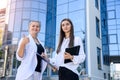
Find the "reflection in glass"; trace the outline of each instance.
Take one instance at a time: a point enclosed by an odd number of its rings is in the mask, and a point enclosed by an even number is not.
[[[39,2],[35,1],[32,1],[31,5],[33,5],[30,7],[39,9],[39,5],[40,6]]]
[[[24,1],[23,7],[26,8],[30,8],[31,4],[31,1]]]
[[[29,21],[30,20],[23,20],[22,25],[22,31],[25,31],[23,30],[28,31]]]
[[[38,14],[40,13],[36,12],[33,12],[32,10],[31,15],[31,20],[38,20]]]

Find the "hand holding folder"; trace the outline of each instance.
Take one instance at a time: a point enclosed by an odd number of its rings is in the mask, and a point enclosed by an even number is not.
[[[66,48],[65,51],[66,52],[70,53],[72,55],[78,55],[79,54],[80,46],[80,45],[76,46],[70,48]],[[66,59],[65,58],[64,63],[72,62],[70,59]]]
[[[41,57],[41,59],[45,61],[51,68],[52,66],[52,68],[54,72],[58,69],[52,64],[51,64],[49,60],[43,57],[38,53],[36,54]]]

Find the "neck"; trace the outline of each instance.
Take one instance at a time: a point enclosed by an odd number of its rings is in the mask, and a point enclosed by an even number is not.
[[[69,38],[70,37],[70,33],[68,32],[69,33],[65,33],[65,38]]]
[[[33,39],[37,39],[37,35],[33,34],[31,34],[31,35]]]

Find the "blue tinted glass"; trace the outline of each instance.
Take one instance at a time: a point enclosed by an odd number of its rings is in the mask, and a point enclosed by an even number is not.
[[[60,14],[67,13],[68,11],[68,4],[64,4],[64,5],[57,6],[57,15]]]
[[[39,20],[41,24],[41,27],[40,32],[44,34],[45,34],[46,22],[46,15],[42,13],[39,13]]]
[[[102,44],[107,44],[108,42],[107,38],[109,37],[103,36],[102,39]]]
[[[117,31],[115,30],[108,30],[108,34],[117,34]]]
[[[68,3],[68,0],[57,0],[57,5],[64,4],[64,3]]]
[[[120,28],[117,32],[117,36],[119,45],[120,45]]]
[[[110,19],[115,18],[115,11],[108,11],[108,19]]]
[[[30,8],[31,4],[31,1],[24,1],[24,3],[23,7],[26,8]]]
[[[120,19],[117,19],[117,24],[120,24]]]
[[[31,20],[38,20],[39,16],[38,17],[39,13],[37,12],[31,12]]]
[[[116,25],[110,25],[112,26],[108,26],[108,29],[116,29]]]
[[[46,10],[47,8],[47,4],[43,3],[40,3],[40,7],[39,5],[40,9]]]
[[[107,0],[107,2],[116,1],[114,0]]]
[[[21,16],[25,19],[29,19],[30,17],[30,11],[23,11],[23,16]]]
[[[16,12],[15,18],[14,31],[20,31],[21,27],[21,22],[22,12]]]
[[[116,7],[116,18],[120,18],[120,5],[119,5],[117,6]]]
[[[85,5],[85,1],[83,0],[77,0],[73,2],[70,2],[69,5],[69,12],[77,10],[84,9]]]
[[[117,50],[113,50],[113,52],[111,49],[110,54],[112,56],[119,55]]]
[[[113,20],[108,20],[108,25],[116,25],[116,23],[115,19],[111,19]]]
[[[40,5],[40,3],[36,1],[32,1],[31,5],[33,5],[30,7],[39,9]]]
[[[22,25],[22,30],[28,31],[29,21],[30,20],[23,20]]]
[[[109,6],[108,8],[107,6],[107,10],[115,10],[115,6]]]
[[[110,43],[117,43],[117,35],[113,34],[115,35],[109,35],[109,36],[110,41],[109,39]]]
[[[116,44],[110,44],[109,47],[110,50],[118,50],[118,45]]]
[[[47,0],[36,0],[42,2],[47,3]]]

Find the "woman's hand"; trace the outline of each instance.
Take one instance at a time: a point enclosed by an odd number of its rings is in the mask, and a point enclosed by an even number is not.
[[[72,61],[73,57],[70,53],[65,52],[64,57],[64,59],[71,59]]]
[[[24,55],[24,50],[27,43],[29,43],[29,38],[24,35],[23,38],[22,43],[21,41],[20,47],[18,51],[19,58],[20,56],[22,58]]]
[[[45,53],[42,52],[41,57],[45,58],[47,61],[50,61],[48,57]]]

